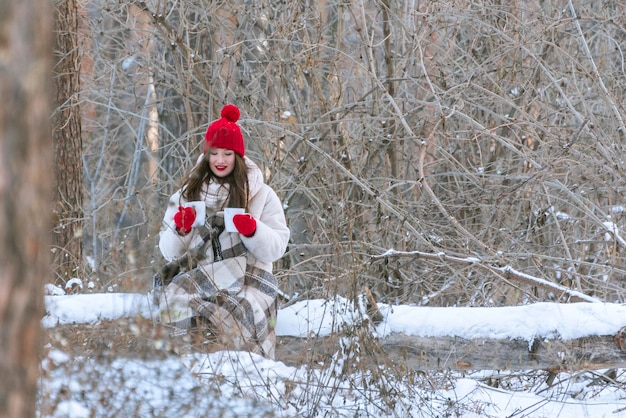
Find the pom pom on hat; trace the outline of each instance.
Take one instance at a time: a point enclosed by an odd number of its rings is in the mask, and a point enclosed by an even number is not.
[[[238,108],[234,105],[230,104],[226,104],[221,111],[221,117],[229,121],[230,122],[237,122],[240,117],[240,112]]]
[[[205,143],[202,151],[205,152],[210,148],[222,148],[231,150],[243,157],[245,152],[245,146],[242,134],[240,128],[236,123],[239,119],[240,115],[240,111],[235,105],[227,104],[222,109],[220,113],[221,118],[210,124],[205,135]]]

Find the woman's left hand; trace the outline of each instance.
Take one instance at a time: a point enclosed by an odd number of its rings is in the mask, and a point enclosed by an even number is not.
[[[247,213],[243,214],[237,214],[233,216],[233,223],[237,229],[239,233],[245,236],[245,237],[249,237],[253,236],[256,231],[256,222],[255,218],[251,215]]]

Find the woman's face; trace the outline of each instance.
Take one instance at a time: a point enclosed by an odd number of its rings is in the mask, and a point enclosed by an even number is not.
[[[233,172],[235,165],[235,155],[234,151],[226,149],[220,148],[212,148],[207,151],[209,154],[209,165],[212,172],[216,177],[222,178],[227,176]]]

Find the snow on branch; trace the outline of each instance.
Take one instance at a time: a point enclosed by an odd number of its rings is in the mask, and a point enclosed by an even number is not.
[[[443,252],[435,253],[430,253],[418,251],[398,251],[391,249],[379,255],[372,255],[370,259],[375,260],[396,257],[411,257],[413,258],[459,264],[472,264],[487,270],[495,274],[504,280],[512,280],[530,285],[535,286],[551,291],[568,295],[573,301],[580,301],[598,303],[603,302],[595,297],[586,295],[583,293],[558,284],[519,271],[508,265],[504,266],[498,266],[476,257],[459,257],[449,255]]]
[[[613,235],[614,238],[621,247],[626,249],[626,241],[621,237],[620,233],[616,224],[612,222],[603,222],[603,225],[606,230]]]
[[[576,300],[598,303],[602,302],[602,301],[591,296],[586,295],[583,293],[555,283],[533,276],[521,272],[514,269],[510,266],[506,266],[498,268],[491,266],[484,266],[493,271],[499,271],[503,273],[507,279],[513,279],[528,284],[537,286],[546,289],[564,293]]]

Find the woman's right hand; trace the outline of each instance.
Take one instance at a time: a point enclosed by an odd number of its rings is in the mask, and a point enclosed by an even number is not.
[[[176,229],[179,235],[187,235],[191,230],[196,218],[196,212],[195,208],[191,207],[187,207],[179,206],[179,210],[174,216],[174,222],[176,226]]]

